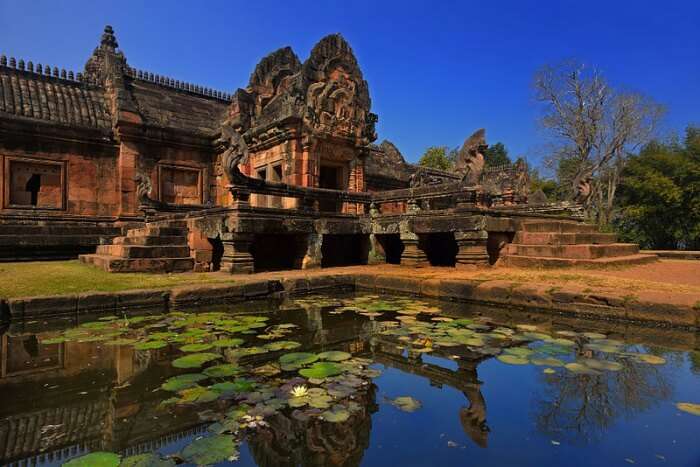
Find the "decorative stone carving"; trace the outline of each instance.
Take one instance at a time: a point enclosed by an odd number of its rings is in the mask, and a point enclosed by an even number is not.
[[[231,185],[240,184],[244,183],[249,179],[239,170],[239,164],[248,158],[248,147],[242,135],[228,122],[222,124],[220,136],[215,143],[221,152],[221,166]]]
[[[584,171],[580,173],[574,178],[573,182],[574,200],[577,204],[586,205],[591,195],[592,188],[591,187],[591,181],[592,177],[589,172]]]
[[[488,148],[485,138],[485,129],[478,130],[468,138],[465,141],[459,152],[457,162],[455,166],[455,171],[462,175],[462,180],[470,185],[478,185],[484,168],[484,160],[483,151]]]

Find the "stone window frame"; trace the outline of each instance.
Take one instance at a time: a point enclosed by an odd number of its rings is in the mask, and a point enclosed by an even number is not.
[[[38,211],[66,211],[67,207],[67,161],[63,160],[56,160],[16,156],[3,156],[3,175],[4,180],[3,193],[3,209],[10,209],[29,210]],[[19,162],[55,166],[60,167],[61,207],[53,207],[25,205],[11,204],[11,180],[12,178],[10,169],[12,162]]]
[[[160,202],[165,202],[163,198],[163,183],[164,179],[163,174],[163,169],[183,170],[197,173],[197,187],[199,200],[198,204],[202,205],[205,203],[203,186],[205,177],[205,169],[200,167],[194,167],[185,165],[181,165],[169,163],[157,164],[158,190],[158,198]]]

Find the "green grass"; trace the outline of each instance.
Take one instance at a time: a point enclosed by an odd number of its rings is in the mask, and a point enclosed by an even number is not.
[[[0,263],[0,297],[5,298],[32,296],[69,294],[95,291],[108,292],[136,289],[161,288],[190,284],[198,284],[231,281],[223,275],[208,273],[150,274],[140,273],[109,273],[95,267],[83,264],[77,261],[26,262],[18,263]]]

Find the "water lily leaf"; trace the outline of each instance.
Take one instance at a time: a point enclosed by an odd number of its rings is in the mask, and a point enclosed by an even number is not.
[[[206,375],[213,378],[222,378],[231,376],[236,374],[240,372],[240,368],[235,365],[231,364],[222,364],[207,368],[202,372]]]
[[[137,341],[136,339],[126,338],[119,338],[111,340],[105,342],[105,345],[112,346],[131,345],[136,343]]]
[[[390,401],[392,405],[405,412],[414,412],[422,407],[421,402],[409,396],[400,396]]]
[[[215,360],[221,358],[221,355],[213,353],[194,353],[176,359],[172,362],[172,365],[177,368],[198,368],[207,362]]]
[[[195,386],[179,391],[178,393],[181,397],[179,403],[189,404],[190,403],[204,403],[211,402],[219,398],[220,394],[217,392],[208,388],[200,386]]]
[[[63,336],[58,336],[60,337],[56,337],[45,339],[40,339],[40,343],[43,345],[47,345],[58,344],[63,343],[67,341],[67,338]]]
[[[583,336],[589,339],[595,340],[596,339],[605,339],[607,336],[604,334],[592,332],[585,332],[584,331]]]
[[[351,358],[351,354],[341,351],[326,351],[318,354],[318,360],[325,360],[329,361],[338,362],[346,360]]]
[[[623,367],[623,365],[617,362],[604,360],[588,359],[581,359],[580,362],[587,366],[596,370],[617,371],[621,370]]]
[[[282,369],[286,371],[294,370],[306,365],[314,362],[318,359],[318,355],[311,353],[299,352],[295,352],[282,355],[279,359],[279,361],[282,366]]]
[[[548,374],[555,374],[556,372],[557,371],[551,368],[545,368],[543,371],[543,373]]]
[[[149,350],[160,349],[165,347],[169,344],[167,342],[160,340],[155,340],[153,341],[141,342],[134,345],[134,349],[139,350]]]
[[[242,339],[238,338],[226,338],[224,339],[217,340],[213,342],[212,341],[212,345],[217,348],[225,348],[236,347],[246,342]]]
[[[538,330],[537,326],[533,325],[525,324],[520,324],[516,325],[516,327],[518,330],[525,331],[534,332]]]
[[[600,372],[585,365],[577,362],[565,364],[565,368],[573,373],[579,374],[596,375],[600,375]]]
[[[685,403],[677,403],[676,406],[679,410],[689,413],[693,415],[700,416],[700,404],[691,403],[687,403],[683,402]]]
[[[237,455],[237,448],[231,436],[223,435],[216,435],[214,436],[197,439],[183,449],[181,453],[182,457],[188,462],[198,465],[209,465],[219,463]]]
[[[105,329],[111,326],[111,323],[105,322],[96,321],[94,322],[89,322],[81,324],[80,327],[88,329],[95,330]]]
[[[161,386],[161,388],[167,391],[176,392],[195,386],[197,382],[207,379],[207,375],[196,373],[191,373],[189,374],[185,374],[172,377],[165,381]]]
[[[656,365],[662,365],[666,363],[666,360],[662,357],[650,354],[637,354],[635,358],[645,363]]]
[[[321,413],[321,417],[326,421],[332,423],[341,423],[349,419],[350,414],[348,410],[343,408],[335,407],[331,410],[327,410]]]
[[[123,459],[119,467],[173,467],[177,464],[171,459],[163,459],[155,453],[147,453],[128,457]]]
[[[495,357],[500,361],[507,364],[516,365],[524,365],[529,363],[528,359],[523,357],[510,354],[502,354]]]
[[[269,343],[264,345],[263,347],[271,351],[288,350],[292,350],[297,348],[301,346],[300,342],[290,341],[279,341],[277,342]]]
[[[553,344],[564,346],[575,346],[576,342],[570,339],[562,338],[555,338],[551,339],[547,339],[547,342],[549,342]]]
[[[181,347],[180,346],[180,350],[184,352],[203,352],[203,351],[211,349],[214,345],[207,343],[194,343],[192,344],[185,345]]]
[[[535,365],[542,366],[559,367],[564,366],[564,362],[555,358],[549,357],[547,358],[530,358],[530,362]]]
[[[96,452],[75,458],[63,464],[64,467],[118,467],[120,463],[120,457],[116,454],[108,452]]]
[[[337,364],[332,362],[316,362],[311,367],[299,370],[299,374],[305,377],[309,378],[322,379],[328,377],[337,375],[343,373],[343,368]]]
[[[531,349],[526,347],[510,347],[504,349],[504,352],[508,354],[524,358],[529,356],[533,354],[535,352]]]

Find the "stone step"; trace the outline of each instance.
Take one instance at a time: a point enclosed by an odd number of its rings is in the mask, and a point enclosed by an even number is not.
[[[130,229],[127,233],[127,237],[152,236],[187,236],[188,232],[187,228],[170,227],[150,226],[140,228],[134,229]]]
[[[517,256],[507,255],[501,258],[502,264],[515,267],[530,268],[536,267],[547,268],[569,267],[578,266],[595,268],[612,267],[620,267],[638,265],[651,263],[658,260],[657,255],[639,254],[621,256],[610,258],[584,259],[559,258],[547,257],[523,256]]]
[[[0,246],[33,246],[37,247],[48,246],[61,246],[66,245],[85,246],[107,244],[115,237],[108,235],[45,235],[0,235]]]
[[[544,220],[538,220],[536,221],[526,221],[521,224],[520,231],[527,232],[538,232],[561,233],[597,233],[599,228],[595,225],[572,221]]]
[[[512,244],[508,245],[507,254],[515,256],[548,257],[571,259],[594,259],[608,257],[612,257],[633,255],[639,253],[639,248],[637,244],[612,243],[614,244],[597,245],[593,244],[559,245],[532,245]]]
[[[521,231],[516,233],[513,242],[515,244],[538,245],[562,245],[585,244],[612,244],[617,242],[617,235],[609,233],[564,233],[542,232],[527,232]]]
[[[120,237],[114,238],[113,243],[115,245],[130,245],[153,246],[158,246],[162,245],[169,246],[187,246],[187,236],[137,236],[135,237]]]
[[[122,258],[129,258],[133,259],[140,258],[185,258],[190,256],[190,250],[187,245],[181,246],[153,246],[131,245],[116,245],[102,245],[97,247],[96,253],[100,255],[107,255]]]
[[[114,236],[121,235],[122,232],[120,228],[116,227],[61,224],[51,224],[47,225],[35,224],[0,224],[0,235],[105,235]]]
[[[159,273],[182,272],[192,271],[194,264],[194,258],[142,258],[134,259],[118,258],[110,255],[92,254],[80,255],[80,261],[84,263],[96,266],[108,272],[142,272]]]

